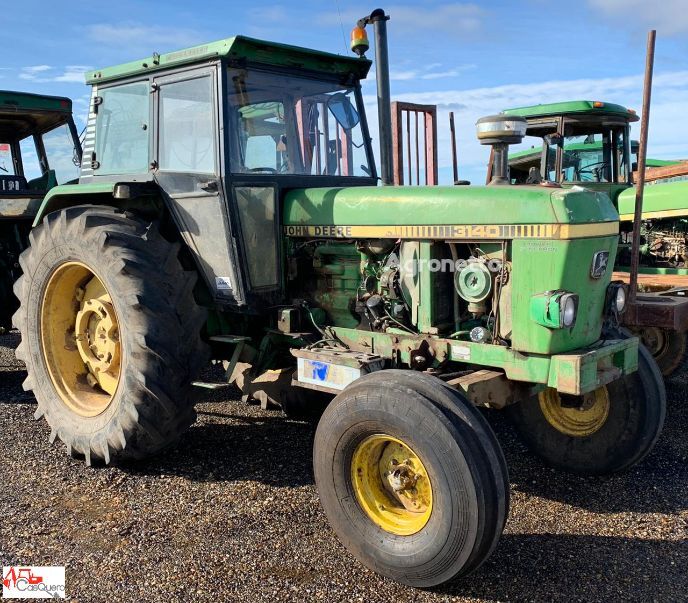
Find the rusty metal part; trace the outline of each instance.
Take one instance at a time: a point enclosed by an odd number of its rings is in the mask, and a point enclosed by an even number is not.
[[[648,34],[643,100],[641,123],[640,144],[638,154],[638,181],[636,189],[631,256],[631,263],[629,293],[629,301],[632,306],[636,300],[640,254],[639,256],[642,215],[642,209],[645,180],[645,175],[651,94],[655,47],[656,31],[652,29]]]
[[[652,182],[665,179],[683,176],[688,176],[688,161],[684,161],[673,165],[651,168],[646,168],[645,173],[645,182]],[[634,182],[638,181],[638,173],[637,171],[633,173]]]
[[[668,291],[661,294],[646,294],[638,293],[635,300],[629,302],[621,320],[622,325],[636,327],[653,326],[682,332],[688,330],[688,297],[675,295]]]
[[[532,387],[508,379],[503,372],[491,370],[480,370],[446,381],[446,383],[462,392],[474,405],[500,409],[517,402],[528,399],[535,393]]]
[[[451,143],[452,161],[453,173],[453,181],[455,184],[458,180],[458,163],[456,143],[455,122],[454,117],[454,113],[452,110],[449,114],[450,129]]]
[[[666,274],[646,274],[640,273],[638,276],[638,292],[665,291],[677,287],[688,287],[688,275]],[[614,271],[612,280],[620,280],[628,284],[631,276],[626,272],[618,272]]]
[[[424,126],[423,133],[424,140],[423,144],[424,180],[425,185],[438,185],[437,130],[437,109],[435,105],[425,105],[394,101],[392,105],[392,135],[393,157],[393,184],[398,185],[403,185],[407,179],[408,184],[414,184],[415,173],[415,184],[420,185],[420,174],[421,168],[419,119],[422,113]],[[415,115],[415,140],[411,135],[411,113]],[[404,168],[404,143],[406,146],[407,162],[407,169]],[[412,149],[412,141],[415,147],[415,170],[413,164]],[[404,136],[404,123],[406,132]]]

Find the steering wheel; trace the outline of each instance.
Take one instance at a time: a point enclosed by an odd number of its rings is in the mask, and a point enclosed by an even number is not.
[[[579,177],[583,174],[589,174],[595,178],[597,182],[601,182],[599,175],[599,167],[597,169],[596,166],[604,167],[608,165],[606,161],[600,161],[588,165],[583,169],[577,170]]]
[[[248,168],[249,173],[250,172],[265,172],[272,173],[276,174],[279,173],[277,169],[269,167],[255,167],[253,168]]]

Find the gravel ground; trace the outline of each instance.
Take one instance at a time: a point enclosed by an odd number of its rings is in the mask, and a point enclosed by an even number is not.
[[[63,447],[49,445],[47,424],[33,421],[34,399],[20,388],[25,374],[13,354],[17,335],[0,336],[0,556],[1,564],[67,565],[67,594],[78,602],[209,601],[420,601],[688,601],[688,399],[685,382],[668,388],[668,419],[662,438],[647,460],[629,472],[610,478],[580,478],[552,471],[527,452],[498,412],[489,416],[504,448],[511,472],[512,508],[506,531],[494,555],[475,574],[455,584],[430,591],[413,590],[379,577],[359,565],[338,543],[319,506],[311,469],[312,426],[236,402],[235,394],[216,395],[198,405],[199,419],[174,452],[142,465],[91,469],[65,455]]]

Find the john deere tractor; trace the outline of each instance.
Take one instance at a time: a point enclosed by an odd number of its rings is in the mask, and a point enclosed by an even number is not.
[[[651,450],[664,422],[665,394],[653,358],[617,328],[626,288],[610,280],[618,239],[618,216],[608,196],[587,190],[539,187],[379,187],[359,81],[368,73],[366,25],[376,27],[383,132],[389,133],[384,12],[377,10],[354,29],[353,46],[360,56],[349,58],[240,36],[87,73],[92,92],[80,182],[51,189],[38,212],[16,289],[22,306],[14,318],[23,338],[16,354],[27,363],[26,389],[32,389],[52,436],[88,463],[145,458],[170,447],[194,420],[192,389],[199,370],[211,358],[225,361],[228,379],[240,386],[246,399],[280,403],[290,413],[327,403],[317,428],[313,456],[315,478],[325,512],[339,538],[358,559],[381,574],[415,586],[434,586],[474,570],[492,553],[509,511],[508,473],[500,446],[477,406],[508,407],[533,449],[554,466],[588,475],[620,471],[640,461]],[[479,123],[482,142],[503,145],[524,135],[525,121]],[[383,143],[383,182],[390,181],[390,153]]]
[[[638,120],[636,112],[616,104],[598,101],[569,101],[506,110],[505,115],[525,117],[528,123],[527,136],[540,143],[510,156],[511,181],[515,183],[559,184],[565,187],[581,186],[608,194],[620,213],[620,244],[615,267],[619,276],[627,280],[630,263],[635,197],[632,174],[637,168],[638,144],[630,139],[630,124]],[[622,320],[623,324],[640,336],[657,361],[665,377],[682,375],[688,370],[688,301],[688,182],[685,175],[655,183],[645,188],[641,232],[640,262],[641,308],[631,307]],[[647,160],[648,167],[664,167],[669,174],[672,166],[682,167],[680,162]]]
[[[18,303],[12,291],[12,285],[20,273],[18,259],[20,252],[28,246],[28,234],[45,194],[55,185],[78,179],[81,151],[71,111],[72,105],[70,99],[17,92],[0,91],[0,332],[10,328],[12,315],[17,308]]]

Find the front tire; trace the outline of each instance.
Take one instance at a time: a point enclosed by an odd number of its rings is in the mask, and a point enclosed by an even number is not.
[[[322,505],[333,529],[350,552],[368,567],[385,576],[415,587],[432,587],[470,573],[489,557],[501,534],[506,520],[509,494],[504,459],[496,438],[483,417],[457,392],[451,391],[439,380],[410,371],[385,370],[363,377],[344,390],[328,406],[317,428],[314,446],[314,471]]]
[[[155,224],[109,207],[79,206],[49,214],[30,236],[31,245],[20,257],[23,274],[14,287],[21,304],[14,320],[23,338],[15,354],[28,365],[24,390],[33,390],[38,403],[37,418],[44,416],[51,429],[51,440],[62,439],[71,455],[83,456],[89,465],[94,458],[108,463],[114,459],[141,459],[171,446],[196,418],[190,394],[192,380],[205,362],[206,349],[200,338],[205,316],[192,297],[196,274],[184,271],[178,260],[179,246],[163,239]]]
[[[598,389],[586,396],[562,396],[552,389],[545,390],[537,396],[509,407],[507,412],[526,444],[549,464],[557,468],[584,475],[604,475],[624,470],[640,462],[651,450],[658,438],[663,426],[666,406],[666,397],[662,376],[650,353],[640,345],[637,371]]]

